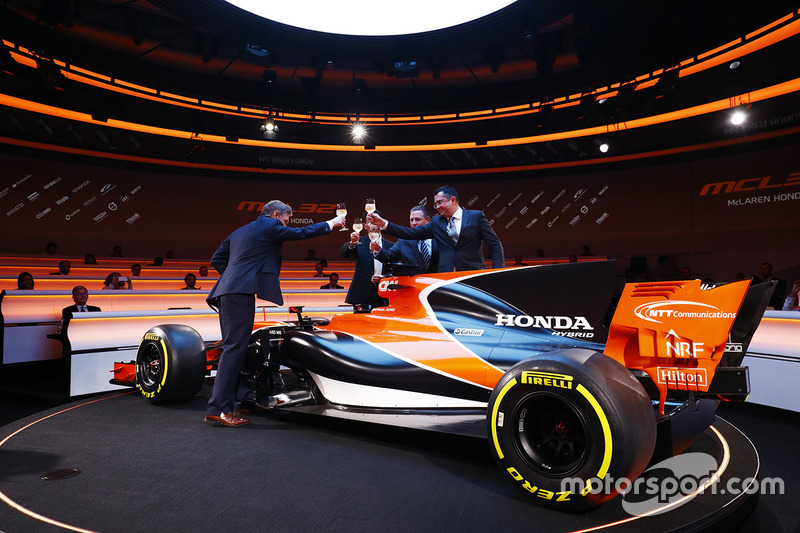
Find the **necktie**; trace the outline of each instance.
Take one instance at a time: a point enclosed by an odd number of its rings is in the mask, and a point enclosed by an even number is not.
[[[458,234],[456,226],[454,217],[450,217],[448,220],[447,231],[448,236],[452,239],[455,244],[458,240]]]
[[[419,240],[419,247],[420,253],[422,257],[424,268],[426,272],[430,270],[430,258],[431,260],[429,246],[427,240]]]
[[[79,309],[80,312],[87,312],[87,310],[85,306],[80,306]]]

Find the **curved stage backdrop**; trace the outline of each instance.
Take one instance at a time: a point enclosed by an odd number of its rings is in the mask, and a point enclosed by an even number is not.
[[[421,202],[431,205],[432,190],[442,183],[455,182],[464,207],[484,210],[504,244],[506,256],[535,257],[537,249],[543,249],[548,257],[578,254],[585,243],[599,256],[669,255],[714,257],[712,268],[720,279],[732,278],[736,272],[756,273],[760,261],[771,260],[777,270],[798,264],[800,245],[800,166],[793,146],[704,159],[613,170],[574,170],[554,176],[520,172],[487,174],[479,181],[432,177],[427,181],[400,177],[359,180],[333,177],[325,181],[310,181],[299,175],[208,175],[107,167],[97,163],[75,163],[4,154],[0,166],[0,218],[2,222],[0,253],[43,253],[47,241],[57,242],[59,255],[109,255],[114,244],[121,244],[127,256],[152,257],[173,249],[178,258],[208,258],[231,230],[253,219],[264,202],[276,197],[294,206],[293,226],[322,221],[333,216],[335,202],[346,202],[349,209],[348,221],[362,213],[366,196],[376,197],[379,210],[392,221],[407,222],[408,208]],[[318,257],[336,258],[348,234],[335,232],[329,236],[285,246],[285,259],[302,259],[311,247]]]

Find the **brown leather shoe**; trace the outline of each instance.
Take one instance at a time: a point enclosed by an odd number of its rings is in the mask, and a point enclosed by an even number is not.
[[[218,416],[210,415],[205,415],[205,421],[219,425],[229,427],[237,427],[249,424],[250,420],[236,415],[236,412],[232,412],[227,414],[222,414]]]

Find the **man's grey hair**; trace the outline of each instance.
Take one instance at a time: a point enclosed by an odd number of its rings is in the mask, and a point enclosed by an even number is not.
[[[261,214],[263,215],[270,216],[277,211],[279,215],[287,213],[292,213],[292,208],[286,204],[279,200],[270,200],[262,209]]]

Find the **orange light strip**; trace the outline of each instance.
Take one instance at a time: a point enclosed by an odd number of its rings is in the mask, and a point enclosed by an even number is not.
[[[753,103],[800,91],[800,77],[792,80],[744,94],[684,109],[625,122],[576,130],[524,137],[486,141],[486,146],[508,146],[546,142],[606,134],[610,131],[619,131],[635,129],[695,117],[728,109],[743,101]],[[41,114],[132,131],[177,138],[188,139],[195,135],[191,132],[163,128],[110,119],[106,123],[93,119],[90,115],[34,102],[7,95],[0,94],[0,104]],[[290,143],[250,139],[240,139],[237,144],[249,146],[288,149],[359,152],[366,150],[363,145],[330,145],[299,143]],[[475,142],[414,145],[377,146],[371,151],[384,152],[399,152],[453,150],[471,149],[477,146]],[[224,136],[212,135],[203,135],[197,139],[205,142],[230,143]]]
[[[795,17],[797,13],[793,12],[746,35],[745,42],[733,50],[712,59],[706,59],[723,50],[742,42],[738,39],[692,58],[686,59],[679,64],[684,67],[679,74],[682,77],[702,71],[769,46],[800,32],[800,19],[773,30]],[[147,94],[154,95],[159,94],[164,98],[150,96],[149,99],[173,105],[184,105],[179,102],[186,102],[194,105],[185,106],[206,111],[244,116],[263,115],[263,111],[210,101],[205,101],[165,92],[117,80],[115,82],[109,77],[76,67],[71,66],[73,76],[79,72],[98,78],[89,83],[89,78],[72,78],[73,80],[91,84],[106,89],[140,97],[148,98]],[[456,122],[503,118],[514,115],[534,112],[541,104],[537,102],[504,108],[500,110],[483,110],[461,113],[452,118],[447,118],[444,122]],[[395,116],[388,118],[384,116],[367,115],[361,118],[362,122],[369,122],[378,125],[389,123],[396,125],[415,125],[426,124],[436,121],[441,116]],[[346,115],[327,114],[311,115],[282,114],[277,110],[274,115],[284,121],[305,121],[342,123],[350,121],[350,117]],[[641,90],[652,86],[661,70],[635,77],[636,82],[650,81],[643,83],[639,83],[635,90]],[[26,58],[12,52],[13,56],[19,63],[35,68],[37,63],[30,57]],[[592,93],[599,97],[612,98],[615,94],[601,94],[605,91],[621,86],[617,83],[607,88],[599,88]],[[580,100],[581,94],[555,98],[554,103],[575,99]],[[136,89],[140,93],[133,93],[118,89],[117,84]],[[53,61],[66,69],[62,72],[66,75],[72,73],[62,61]],[[17,48],[23,53],[34,54],[21,46]],[[4,40],[8,47],[14,47],[13,43]],[[505,110],[518,112],[511,115],[506,114]],[[102,83],[98,80],[105,80],[109,83]]]

